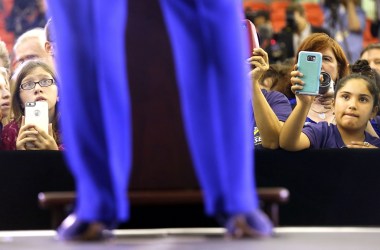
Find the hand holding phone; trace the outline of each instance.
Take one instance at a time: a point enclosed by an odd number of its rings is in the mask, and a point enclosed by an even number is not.
[[[17,150],[59,150],[59,147],[54,137],[53,128],[51,123],[49,124],[48,108],[48,104],[45,102],[31,102],[25,104],[25,114],[22,118],[21,126],[16,140],[16,146]]]
[[[252,55],[248,60],[252,69],[249,74],[253,80],[254,82],[255,80],[258,84],[258,81],[264,74],[269,68],[269,59],[268,54],[261,48],[259,48],[254,50]]]
[[[299,53],[297,67],[299,72],[303,74],[302,80],[304,84],[302,89],[296,91],[296,94],[308,95],[312,95],[314,96],[319,95],[320,78],[322,63],[322,54],[318,52],[304,51],[300,51]]]

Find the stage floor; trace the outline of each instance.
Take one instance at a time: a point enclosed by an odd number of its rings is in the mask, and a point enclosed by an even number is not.
[[[344,250],[356,249],[365,250],[380,249],[380,228],[356,228],[340,227],[336,228],[294,227],[280,227],[275,229],[275,235],[270,238],[252,240],[252,239],[235,240],[224,238],[224,229],[220,228],[168,229],[126,230],[115,230],[115,238],[106,242],[90,243],[70,243],[60,242],[56,240],[54,231],[0,231],[0,250],[11,250],[46,250],[96,250],[100,249],[115,250],[119,249],[128,250],[132,249],[143,250],[164,250],[162,249],[205,250],[215,249],[224,250],[272,250],[276,249],[287,250],[315,250],[319,249],[328,250]]]

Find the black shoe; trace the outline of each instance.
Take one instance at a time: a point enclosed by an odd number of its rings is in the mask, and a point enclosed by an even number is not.
[[[57,235],[59,240],[66,241],[100,241],[112,238],[112,231],[106,227],[105,223],[97,222],[90,222],[82,221],[77,218],[75,214],[71,214],[64,220],[57,230]]]

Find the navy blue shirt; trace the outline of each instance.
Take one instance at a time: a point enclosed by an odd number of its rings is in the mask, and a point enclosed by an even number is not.
[[[344,143],[340,133],[336,125],[332,124],[329,125],[327,122],[320,122],[318,123],[309,123],[305,125],[302,131],[309,138],[310,142],[310,148],[314,149],[331,148],[345,148],[346,146]],[[365,141],[372,145],[377,146],[375,147],[380,147],[380,139],[372,136],[368,133],[364,131],[365,137]]]

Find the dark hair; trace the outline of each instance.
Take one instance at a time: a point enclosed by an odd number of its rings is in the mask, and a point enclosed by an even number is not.
[[[357,60],[351,67],[351,69],[352,73],[338,81],[336,85],[335,84],[335,89],[334,98],[336,98],[337,92],[343,87],[344,87],[348,80],[355,79],[361,79],[367,82],[367,87],[374,99],[373,107],[379,106],[379,87],[378,87],[376,79],[380,79],[379,76],[376,71],[372,69],[369,65],[367,60]]]
[[[271,64],[269,70],[265,72],[263,76],[261,78],[261,82],[267,78],[269,77],[272,78],[273,82],[270,90],[273,91],[277,91],[283,93],[286,97],[290,99],[295,97],[294,93],[291,90],[291,84],[290,80],[291,76],[290,74],[293,68],[293,65],[283,62],[285,63],[279,64],[281,63]]]
[[[257,17],[262,17],[267,21],[271,20],[270,19],[270,15],[269,11],[265,10],[260,10],[256,11],[255,15],[255,19]]]
[[[366,76],[375,80],[377,80],[377,79],[379,76],[377,72],[371,68],[368,61],[364,59],[359,59],[361,60],[357,60],[354,64],[350,66],[351,72],[354,73],[362,74]]]
[[[368,51],[374,49],[380,49],[380,43],[375,43],[371,44],[366,47],[361,51],[360,56],[361,58],[363,54]]]
[[[298,12],[301,16],[305,16],[305,11],[303,5],[299,3],[292,3],[288,5],[286,9],[286,12],[289,12],[294,14],[294,12]]]
[[[249,9],[246,9],[245,12],[245,18],[249,20],[253,23],[255,23],[255,19],[259,17],[263,17],[265,20],[266,21],[270,21],[270,15],[269,11],[265,10],[257,10],[257,11]]]

